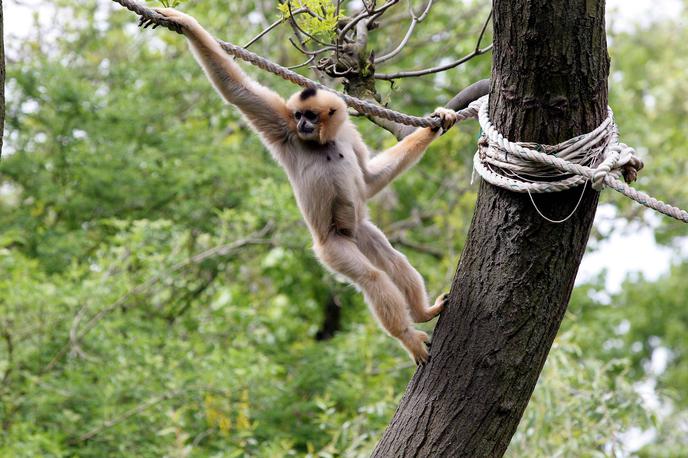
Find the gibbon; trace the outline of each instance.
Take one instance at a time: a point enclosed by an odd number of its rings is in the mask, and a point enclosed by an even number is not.
[[[370,159],[368,149],[355,127],[349,119],[345,103],[336,94],[314,88],[307,88],[291,96],[286,102],[277,94],[252,80],[228,57],[214,38],[192,17],[171,8],[158,8],[158,12],[180,26],[196,59],[220,95],[237,107],[257,132],[278,163],[284,168],[294,191],[298,206],[312,235],[315,254],[327,268],[348,278],[363,291],[366,301],[384,329],[402,343],[418,365],[428,360],[427,334],[414,328],[412,322],[426,322],[443,310],[447,295],[442,295],[430,307],[422,277],[410,264],[404,255],[394,249],[385,236],[368,218],[366,201],[378,193],[392,180],[419,160],[430,143],[441,134],[440,129],[419,128],[391,148]],[[434,114],[440,118],[443,130],[450,128],[454,121],[450,109],[438,108]]]

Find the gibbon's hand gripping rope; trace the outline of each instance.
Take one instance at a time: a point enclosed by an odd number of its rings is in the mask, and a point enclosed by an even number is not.
[[[510,142],[496,130],[488,116],[488,97],[484,96],[471,103],[467,108],[456,112],[456,123],[477,116],[483,131],[477,152],[474,157],[474,169],[484,179],[492,184],[515,192],[540,193],[556,192],[576,187],[590,180],[594,189],[599,191],[606,185],[641,204],[688,224],[688,212],[667,204],[632,188],[619,179],[622,175],[629,182],[634,181],[643,164],[633,149],[619,142],[619,134],[610,108],[604,122],[593,131],[555,145]],[[440,127],[440,120],[434,116],[419,117],[397,112],[358,98],[340,93],[253,53],[237,45],[217,40],[225,52],[301,86],[314,87],[336,93],[351,107],[365,114],[416,127]],[[162,26],[181,34],[177,24],[134,0],[112,0],[139,15],[142,27]],[[548,181],[538,181],[544,177]]]

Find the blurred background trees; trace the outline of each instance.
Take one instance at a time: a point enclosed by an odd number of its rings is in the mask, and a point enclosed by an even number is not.
[[[7,102],[6,133],[0,179],[0,456],[367,456],[388,421],[414,369],[407,357],[373,322],[359,294],[324,271],[315,260],[286,178],[232,108],[223,105],[191,58],[183,38],[166,31],[139,32],[133,15],[106,1],[31,2],[38,15],[20,18],[30,30],[7,38]],[[674,252],[671,268],[648,257],[647,263],[665,271],[647,278],[631,273],[622,285],[608,285],[603,272],[578,286],[540,382],[510,448],[510,456],[683,456],[688,438],[688,255],[685,226],[650,215],[611,193],[603,193],[601,200],[618,208],[597,224],[591,251],[603,246],[609,238],[649,231]],[[625,142],[638,147],[648,166],[636,186],[687,207],[688,146],[688,4],[679,2],[676,14],[635,27],[617,28],[611,12],[609,37],[612,68],[610,96]],[[422,163],[371,204],[371,215],[426,278],[432,294],[446,289],[461,251],[477,188],[469,183],[478,123],[469,121],[434,143]],[[433,7],[402,52],[378,70],[388,73],[436,65],[471,52],[491,5],[486,2],[447,0]],[[468,84],[489,75],[489,54],[447,72],[376,84],[382,101],[404,112],[422,114],[445,102]],[[204,0],[181,5],[218,37],[243,44],[281,16],[274,2]],[[287,66],[302,63],[304,57],[287,42],[294,30],[283,24],[250,48]],[[404,2],[390,11],[386,33],[371,36],[370,46],[381,53],[400,41],[410,21]],[[317,340],[326,306],[334,297],[341,308],[341,330],[328,340]],[[364,119],[356,122],[371,146],[379,149],[394,143],[393,136]],[[297,89],[271,75],[247,68],[248,72],[286,96]],[[12,5],[5,4],[5,22],[13,22]]]

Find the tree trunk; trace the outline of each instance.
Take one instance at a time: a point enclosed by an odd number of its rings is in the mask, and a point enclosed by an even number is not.
[[[579,209],[563,224],[550,224],[537,213],[527,194],[516,194],[482,182],[471,227],[452,287],[448,307],[440,317],[434,332],[430,362],[417,370],[391,422],[372,456],[380,457],[464,457],[498,457],[504,454],[526,407],[566,309],[594,217],[598,195],[588,187],[560,193],[533,196],[541,212],[552,219],[562,219],[572,211],[581,193],[585,191]],[[603,0],[494,0],[494,52],[490,94],[490,115],[499,131],[513,141],[533,141],[553,144],[593,129],[606,118],[608,65]]]
[[[6,71],[5,66],[4,43],[4,21],[2,0],[0,0],[0,159],[2,155],[3,140],[4,134],[5,106],[5,73]]]

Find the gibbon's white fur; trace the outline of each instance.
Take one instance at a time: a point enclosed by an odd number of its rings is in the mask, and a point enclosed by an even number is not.
[[[411,322],[426,322],[443,311],[446,295],[440,296],[433,305],[429,305],[423,279],[402,254],[395,250],[381,231],[368,219],[366,200],[374,196],[396,177],[419,160],[430,143],[440,134],[439,129],[420,128],[389,149],[370,159],[368,149],[348,117],[346,104],[338,97],[326,91],[309,88],[294,94],[286,103],[280,96],[250,79],[225,53],[217,42],[194,18],[173,9],[161,8],[158,12],[181,26],[195,57],[218,92],[229,102],[237,106],[287,173],[301,211],[313,238],[315,254],[326,267],[347,277],[363,291],[366,301],[385,330],[401,342],[418,364],[428,359],[427,334],[414,328]],[[449,109],[438,108],[435,113],[441,120],[445,131],[453,124]]]

